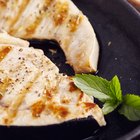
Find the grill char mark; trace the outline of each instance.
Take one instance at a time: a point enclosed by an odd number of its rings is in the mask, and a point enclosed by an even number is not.
[[[9,46],[4,47],[1,51],[0,49],[0,62],[4,59],[11,50],[12,48]]]
[[[12,21],[10,17],[9,21],[11,21],[10,26],[13,27],[19,19],[23,12],[26,8],[28,5],[30,1],[31,0],[23,0],[21,5],[20,5],[18,13],[15,17],[14,19],[13,17]],[[16,31],[17,30],[11,29],[10,28],[9,34],[14,35],[14,34]]]
[[[7,112],[7,117],[3,120],[8,120],[6,125],[10,125],[15,117],[16,117],[18,110],[18,109],[24,100],[25,97],[28,92],[32,87],[38,78],[39,78],[40,74],[39,72],[38,74],[36,74],[33,80],[28,83],[27,84],[25,88],[19,93],[18,94],[16,98],[8,109]]]
[[[54,5],[54,12],[52,16],[54,21],[56,27],[57,26],[63,24],[63,22],[67,19],[69,8],[69,6],[67,2],[64,3],[58,2]]]
[[[52,5],[50,4],[52,4],[54,0],[45,0],[44,3],[43,7],[41,7],[43,8],[39,10],[39,16],[36,17],[35,21],[28,26],[25,30],[26,30],[26,34],[25,35],[26,37],[30,36],[34,34],[37,28],[38,27],[45,16],[47,11],[48,11],[48,7]]]
[[[1,100],[4,95],[9,85],[11,84],[12,80],[10,78],[6,77],[4,80],[0,81],[0,98]]]

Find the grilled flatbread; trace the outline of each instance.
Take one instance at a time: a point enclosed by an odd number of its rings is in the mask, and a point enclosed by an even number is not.
[[[96,72],[97,66],[99,50],[99,46],[97,41],[96,36],[92,27],[86,16],[77,8],[71,0],[0,0],[0,28],[6,31],[10,34],[17,37],[27,39],[45,39],[56,40],[60,45],[66,56],[67,61],[74,69],[76,73]]]
[[[29,46],[29,42],[18,38],[13,37],[9,35],[4,31],[0,30],[0,44],[5,44],[9,45],[7,44],[12,45],[10,44],[15,45],[19,45],[21,47],[28,47]]]
[[[27,42],[16,38],[11,37],[5,33],[0,33],[0,86],[0,125],[32,126],[56,124],[63,122],[74,119],[85,118],[91,116],[97,121],[100,126],[105,125],[104,117],[101,110],[98,105],[93,102],[93,98],[88,96],[75,87],[72,80],[72,77],[64,76],[60,74],[58,69],[44,54],[42,50],[29,47]],[[9,40],[8,43],[2,41],[6,36]],[[28,46],[24,46],[25,43]],[[12,41],[14,38],[14,42]]]

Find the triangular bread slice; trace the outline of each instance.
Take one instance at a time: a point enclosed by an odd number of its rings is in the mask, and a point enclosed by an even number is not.
[[[0,125],[32,126],[56,124],[63,122],[74,119],[85,118],[91,116],[97,121],[100,126],[105,125],[104,117],[101,110],[98,105],[93,102],[93,98],[85,94],[75,87],[73,83],[72,77],[64,76],[60,74],[58,69],[44,54],[42,50],[36,49],[28,46],[28,42],[26,47],[20,46],[19,44],[26,43],[26,42],[22,40],[18,40],[18,46],[16,43],[16,38],[11,37],[4,33],[0,33],[0,38],[1,42],[0,47],[0,100]],[[2,41],[6,36],[11,44]],[[14,38],[15,42],[13,44],[12,41]]]
[[[6,31],[10,34],[17,37],[27,39],[45,39],[56,40],[60,45],[66,56],[67,61],[74,69],[76,73],[80,73],[95,72],[97,69],[98,58],[99,52],[99,46],[93,28],[87,18],[74,4],[71,0],[15,0],[17,1],[10,0],[6,1],[0,0],[0,28]]]

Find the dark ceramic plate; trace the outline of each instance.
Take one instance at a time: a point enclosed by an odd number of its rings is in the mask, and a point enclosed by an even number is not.
[[[99,70],[98,75],[108,79],[112,78],[114,75],[118,75],[121,81],[122,85],[123,92],[124,94],[129,93],[135,93],[140,94],[139,90],[140,84],[140,24],[140,16],[137,10],[125,0],[73,0],[74,3],[82,10],[84,14],[86,14],[93,26],[97,35],[99,41],[100,47],[100,58],[98,70]],[[106,116],[107,126],[102,128],[98,129],[94,127],[97,131],[91,131],[89,123],[89,129],[85,129],[84,132],[87,136],[86,140],[112,140],[120,138],[122,140],[131,140],[137,137],[140,133],[140,122],[130,122],[124,117],[120,115],[116,111]],[[43,44],[42,48],[46,53],[46,55],[50,57],[53,62],[55,62],[60,69],[60,72],[66,73],[69,75],[73,75],[74,73],[72,69],[68,65],[64,64],[65,58],[64,60],[64,55],[60,49],[58,49],[58,53],[52,56],[46,47],[45,49]],[[84,131],[79,128],[79,133],[76,133],[72,139],[74,140],[81,139],[82,132]],[[53,49],[58,48],[52,43],[48,45]],[[33,40],[33,45],[40,46],[38,41],[35,43]],[[74,130],[69,133],[73,134]]]
[[[140,84],[140,20],[140,16],[136,10],[125,0],[73,0],[76,5],[88,16],[94,28],[98,38],[100,46],[100,60],[98,69],[99,69],[98,75],[108,79],[112,78],[114,75],[118,75],[121,81],[124,94],[129,93],[135,93],[140,94],[139,90]],[[140,122],[130,122],[124,117],[120,115],[116,111],[106,116],[107,126],[99,128],[96,122],[91,118],[79,120],[75,120],[71,121],[58,125],[35,127],[0,127],[0,138],[9,139],[25,139],[64,140],[113,140],[117,139],[124,140],[131,140],[137,137],[140,133]],[[33,40],[35,41],[30,41],[32,46],[43,49],[46,55],[60,68],[60,72],[65,73],[69,75],[73,75],[74,73],[73,69],[69,65],[65,64],[65,58],[63,53],[58,44],[50,41],[37,41]],[[57,54],[52,53],[51,49],[57,50]]]
[[[74,0],[75,4],[86,14],[94,27],[96,33],[101,47],[100,58],[99,71],[98,75],[109,79],[116,74],[118,75],[121,81],[122,85],[123,92],[124,94],[129,93],[136,93],[140,95],[139,89],[140,85],[140,27],[140,15],[138,11],[131,5],[125,0],[92,0],[94,1],[88,0],[77,0],[79,1]],[[116,112],[114,112],[106,116],[107,126],[101,129],[96,133],[88,139],[99,140],[113,140],[119,138],[122,140],[131,140],[135,138],[140,139],[140,137],[137,136],[140,135],[140,122],[131,122]]]

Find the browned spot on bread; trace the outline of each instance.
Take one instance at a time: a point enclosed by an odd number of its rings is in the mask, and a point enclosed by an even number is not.
[[[81,93],[79,95],[78,100],[76,105],[78,106],[81,105],[84,94],[81,90]],[[80,91],[79,90],[79,92],[80,92]]]
[[[31,106],[32,116],[35,117],[39,117],[43,110],[44,110],[45,106],[45,104],[41,101],[39,101],[35,103]]]
[[[47,7],[51,5],[51,3],[55,0],[45,0],[45,4]]]
[[[15,16],[12,20],[10,17],[9,21],[11,21],[10,26],[13,27],[14,25],[18,20],[23,12],[26,8],[28,4],[30,1],[31,0],[22,0],[22,3],[21,4],[18,12],[16,16],[15,14]],[[15,33],[16,31],[16,29],[12,28],[11,29],[9,32],[10,35],[11,33],[11,35]]]
[[[69,113],[68,108],[64,107],[65,106],[55,105],[55,103],[53,103],[48,105],[47,104],[47,109],[51,111],[56,117],[60,119],[63,118],[65,119],[68,115]]]
[[[77,100],[82,101],[82,99],[84,95],[84,93],[82,91],[79,96],[79,99]]]
[[[94,103],[85,102],[84,104],[85,106],[86,111],[87,111],[95,107],[97,105]]]
[[[51,101],[53,97],[54,96],[50,93],[52,92],[47,90],[46,92],[46,96],[45,96],[48,101]]]
[[[6,125],[8,125],[9,120],[6,118],[4,120],[3,118],[3,123]]]
[[[6,7],[7,3],[7,0],[0,0],[0,7]]]
[[[26,35],[24,36],[29,36],[33,34],[34,33],[36,29],[39,25],[42,20],[42,16],[38,16],[40,17],[36,17],[36,20],[26,28]]]
[[[75,85],[74,82],[70,82],[69,85],[70,86],[69,89],[70,92],[73,92],[78,89]]]
[[[25,36],[27,37],[31,35],[35,32],[37,28],[40,24],[44,17],[47,11],[49,6],[51,5],[54,0],[45,0],[45,2],[42,8],[39,12],[39,16],[37,17],[36,18],[34,22],[29,25],[26,29],[26,35]]]
[[[61,101],[62,104],[69,104],[71,100],[66,98],[63,98]]]
[[[82,20],[82,16],[80,15],[71,15],[69,21],[68,26],[70,30],[70,32],[75,32],[78,28],[78,27],[80,24]]]
[[[0,100],[4,95],[4,94],[6,91],[9,85],[11,84],[12,80],[7,77],[3,80],[0,79]]]
[[[64,22],[68,15],[69,7],[67,2],[63,3],[59,2],[57,2],[54,7],[54,11],[53,16],[54,22],[56,26],[60,25]]]
[[[16,117],[18,109],[22,103],[26,95],[30,90],[34,84],[37,79],[39,78],[40,74],[39,72],[38,74],[36,74],[34,78],[29,82],[27,84],[25,88],[20,91],[22,92],[19,92],[15,99],[12,103],[7,110],[7,117],[4,119],[8,119],[8,125],[10,125],[15,117]]]
[[[6,46],[6,47],[3,48],[5,49],[0,50],[0,61],[2,61],[7,55],[11,50],[11,47],[10,46]]]

